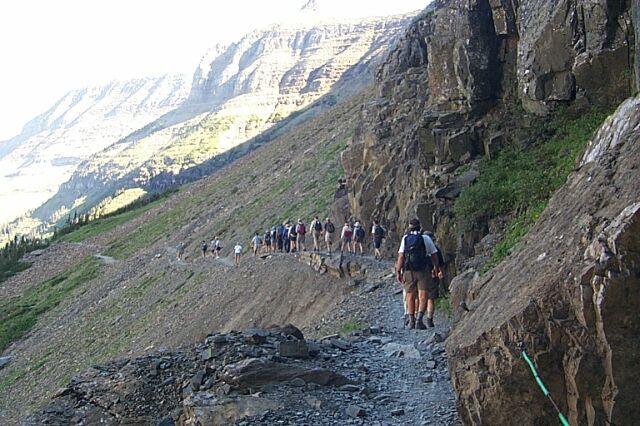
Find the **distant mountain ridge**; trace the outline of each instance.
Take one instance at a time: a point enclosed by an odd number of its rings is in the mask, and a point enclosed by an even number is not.
[[[34,217],[43,222],[55,222],[73,210],[84,212],[97,208],[102,213],[110,211],[153,189],[170,187],[179,183],[175,176],[196,167],[229,150],[270,128],[292,113],[299,111],[333,90],[335,94],[328,103],[336,102],[344,95],[372,82],[374,67],[401,31],[411,20],[410,14],[311,24],[311,21],[293,25],[276,24],[250,33],[237,42],[226,46],[216,46],[206,54],[194,74],[191,90],[186,100],[177,107],[85,160],[54,196],[34,212]],[[153,180],[153,188],[148,183]]]
[[[183,75],[165,75],[157,78],[143,78],[111,83],[101,86],[87,87],[69,92],[50,109],[25,125],[21,134],[0,144],[0,203],[3,207],[0,213],[0,223],[13,218],[39,205],[54,194],[61,183],[67,180],[82,161],[131,132],[175,108],[185,100],[189,92],[189,83]]]

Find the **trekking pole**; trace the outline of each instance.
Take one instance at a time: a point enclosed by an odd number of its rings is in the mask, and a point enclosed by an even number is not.
[[[526,352],[524,342],[520,341],[517,345],[520,351],[522,356],[528,365],[538,385],[542,392],[550,401],[558,415],[560,421],[563,426],[571,426],[570,424],[553,399],[550,394],[548,390],[540,377],[536,368],[534,364]]]

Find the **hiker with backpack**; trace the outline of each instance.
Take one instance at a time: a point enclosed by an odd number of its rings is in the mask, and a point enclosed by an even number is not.
[[[282,225],[284,226],[283,239],[284,248],[284,252],[289,253],[291,249],[290,231],[291,227],[289,222],[287,221]]]
[[[296,252],[297,250],[297,237],[298,237],[296,224],[293,224],[289,223],[289,229],[290,247],[290,251],[292,252]]]
[[[282,225],[278,225],[276,229],[276,234],[277,244],[278,250],[282,253],[284,249],[284,235],[286,231],[285,224],[283,223]]]
[[[313,251],[318,253],[320,250],[322,232],[323,226],[317,215],[316,215],[310,225],[312,232],[314,248]]]
[[[185,249],[185,245],[184,242],[180,242],[177,247],[177,259],[182,262]]]
[[[296,228],[297,235],[297,239],[296,244],[298,251],[306,251],[305,239],[306,231],[306,227],[302,219],[299,219]]]
[[[275,226],[274,225],[271,229],[271,252],[274,253],[277,251],[278,246],[277,231],[277,227]]]
[[[402,238],[395,267],[397,281],[404,286],[406,308],[405,325],[411,328],[423,329],[434,326],[433,322],[434,306],[433,301],[428,304],[429,294],[435,294],[434,283],[431,273],[440,274],[440,265],[435,246],[431,238],[421,233],[421,226],[419,220],[414,218],[409,222],[409,232]],[[433,267],[432,271],[428,270],[428,257],[430,257]],[[426,309],[427,326],[423,321]]]
[[[255,232],[255,234],[251,241],[253,250],[253,253],[254,257],[258,255],[263,243],[262,237],[260,236],[258,232]]]
[[[365,231],[363,226],[357,221],[354,225],[353,246],[354,255],[357,251],[356,249],[358,245],[360,249],[360,254],[362,255],[364,254],[363,247],[363,243],[365,239]]]
[[[386,233],[383,227],[380,225],[377,219],[373,221],[371,233],[373,237],[374,255],[376,260],[381,260],[382,258],[381,251],[380,251],[382,243]]]
[[[327,250],[329,254],[330,257],[332,253],[332,246],[335,230],[335,225],[331,222],[330,218],[326,218],[324,225],[325,236],[324,237],[327,248]]]
[[[201,243],[201,247],[202,257],[205,258],[206,256],[207,248],[208,248],[207,244],[205,240],[202,240]]]
[[[352,253],[352,243],[351,245],[353,235],[353,231],[348,222],[345,222],[341,232],[341,252],[342,254],[344,252],[345,244],[349,253]]]
[[[264,248],[263,250],[267,253],[271,253],[272,249],[271,238],[271,230],[267,229],[263,237],[264,243]]]
[[[218,237],[216,236],[213,241],[212,244],[212,253],[214,253],[216,259],[219,259],[221,250],[222,249],[220,241]]]

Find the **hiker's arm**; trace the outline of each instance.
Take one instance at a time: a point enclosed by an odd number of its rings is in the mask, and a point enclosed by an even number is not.
[[[396,279],[398,283],[402,283],[403,272],[403,268],[405,257],[404,253],[399,253],[395,267],[396,273]]]
[[[437,253],[434,253],[430,255],[433,267],[433,276],[435,277],[439,276],[439,274],[443,272],[440,268],[439,257],[438,259]]]

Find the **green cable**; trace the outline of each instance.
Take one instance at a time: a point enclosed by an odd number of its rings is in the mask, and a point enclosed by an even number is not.
[[[570,424],[564,415],[559,409],[551,397],[550,393],[544,384],[537,371],[533,363],[523,348],[521,348],[521,352],[523,357],[529,366],[532,373],[538,385],[545,396],[548,397],[558,414],[559,419],[563,426],[571,426]]]

